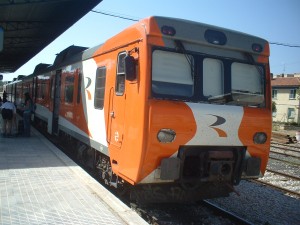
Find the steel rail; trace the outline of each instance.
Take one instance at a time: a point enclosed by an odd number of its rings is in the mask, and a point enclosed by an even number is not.
[[[299,144],[300,143],[293,143],[285,144],[278,142],[271,141],[271,146],[274,145],[279,145],[287,147],[292,147],[293,148],[300,147]]]
[[[271,145],[272,148],[279,149],[286,151],[288,151],[295,152],[300,154],[300,149],[299,147],[297,151],[295,148],[294,146],[293,149],[288,148],[284,147],[282,147]]]
[[[203,200],[197,203],[200,204],[216,212],[216,214],[229,219],[229,220],[235,224],[244,225],[249,225],[254,224],[250,222],[231,212],[220,207],[215,204],[212,203],[207,200]]]
[[[287,174],[277,171],[270,169],[267,168],[266,170],[272,173],[280,175],[286,177],[299,181],[300,181],[300,177],[295,176],[293,175]]]
[[[252,182],[266,185],[267,186],[269,186],[275,189],[277,189],[283,192],[288,193],[294,195],[298,197],[300,197],[300,193],[295,191],[289,190],[289,189],[278,186],[265,181],[259,180],[252,180]]]
[[[285,160],[279,159],[275,157],[269,156],[269,159],[271,159],[283,162],[284,163],[290,164],[298,166],[300,166],[300,163],[296,163]]]
[[[292,157],[300,160],[300,156],[290,155],[290,154],[278,152],[271,150],[270,152],[275,154],[282,155],[288,157]]]

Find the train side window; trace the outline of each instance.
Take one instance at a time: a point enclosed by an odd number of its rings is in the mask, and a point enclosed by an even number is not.
[[[78,74],[78,87],[77,91],[78,89],[77,94],[77,102],[79,105],[80,101],[81,91],[81,86],[82,74],[80,71]]]
[[[122,95],[124,94],[125,86],[125,66],[124,59],[126,55],[126,52],[123,52],[118,55],[118,63],[117,67],[116,82],[116,88],[115,86],[116,95]]]
[[[222,61],[215,59],[209,58],[205,58],[203,62],[203,92],[204,96],[208,97],[220,95],[224,94],[224,67]]]
[[[51,82],[50,86],[51,86],[50,98],[53,99],[54,99],[54,93],[55,87],[54,78],[51,78]]]
[[[101,68],[97,68],[96,75],[95,89],[94,106],[97,109],[103,109],[104,105],[105,86],[106,78],[106,67],[99,67]]]
[[[65,102],[68,103],[72,103],[73,101],[74,84],[74,77],[72,76],[67,76],[65,79]]]
[[[40,79],[37,85],[37,98],[42,99],[44,99],[46,96],[47,85],[47,81],[45,80]]]

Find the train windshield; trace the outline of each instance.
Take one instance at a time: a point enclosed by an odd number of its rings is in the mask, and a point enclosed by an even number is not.
[[[265,107],[265,73],[264,66],[259,64],[254,64],[250,62],[225,58],[210,56],[202,54],[186,53],[182,53],[160,50],[153,50],[152,59],[152,94],[154,98],[200,102],[205,102],[213,104],[225,104],[245,106],[256,107]]]
[[[190,65],[189,62],[193,65],[193,60],[192,56],[183,54],[163,51],[158,50],[153,52],[152,85],[152,89],[154,93],[161,95],[169,95],[172,93],[175,95],[185,97],[192,97],[194,93],[194,84],[192,70],[193,66]],[[188,56],[189,60],[186,59]]]

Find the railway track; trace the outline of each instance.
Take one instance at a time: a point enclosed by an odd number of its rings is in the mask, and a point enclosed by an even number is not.
[[[267,169],[265,174],[263,178],[254,181],[263,184],[279,190],[287,194],[295,196],[300,199],[300,178],[299,174],[300,164],[300,150],[298,144],[292,146],[292,145],[276,143],[271,143],[271,147],[269,161]]]
[[[300,181],[300,177],[284,173],[270,169],[267,168],[267,171],[272,173],[275,174],[276,174],[286,177],[299,181]]]
[[[215,204],[208,201],[199,201],[199,202],[192,204],[183,205],[183,204],[178,205],[174,204],[153,204],[145,206],[140,206],[136,204],[131,203],[131,208],[135,211],[150,224],[157,225],[164,225],[168,224],[177,225],[212,224],[226,224],[248,225],[252,223],[226,210],[221,208]]]
[[[200,203],[211,209],[217,214],[218,214],[222,217],[228,218],[235,224],[247,225],[252,224],[252,223],[242,218],[241,217],[226,210],[221,208],[217,205],[205,200],[204,200]]]
[[[281,186],[275,185],[271,183],[261,180],[254,180],[253,182],[260,184],[261,184],[272,187],[273,188],[281,191],[287,194],[289,194],[298,198],[300,198],[300,193],[289,189],[285,188]]]
[[[287,160],[280,159],[275,157],[270,156],[269,159],[270,159],[282,162],[288,164],[295,165],[296,166],[300,166],[300,164],[299,163],[291,162]]]
[[[275,151],[275,149],[279,151],[281,150],[285,152],[286,151],[292,152],[296,154],[300,154],[300,145],[298,146],[288,146],[282,145],[282,147],[281,147],[277,145],[271,145],[271,149],[272,147]]]
[[[274,160],[282,162],[286,164],[288,164],[300,167],[300,150],[298,146],[296,146],[292,148],[289,147],[291,146],[286,146],[280,147],[271,145],[269,160]]]
[[[295,155],[281,152],[273,151],[271,150],[270,152],[278,155],[283,155],[281,156],[296,158],[294,159],[300,160],[300,156]]]
[[[290,145],[288,144],[293,144],[297,143],[296,137],[293,134],[291,137],[291,135],[276,133],[273,132],[272,135],[271,140],[271,144],[285,144],[283,145],[287,144]]]

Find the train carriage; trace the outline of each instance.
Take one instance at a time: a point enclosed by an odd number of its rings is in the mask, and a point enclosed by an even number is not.
[[[196,22],[163,17],[149,17],[135,24],[108,40],[103,44],[87,50],[73,46],[60,53],[53,65],[44,70],[45,76],[40,72],[34,75],[37,81],[36,89],[42,81],[46,101],[36,100],[37,107],[36,116],[47,125],[48,132],[54,135],[72,137],[76,154],[80,157],[91,167],[95,167],[106,183],[117,188],[129,187],[132,197],[137,200],[150,202],[193,201],[204,198],[227,196],[242,179],[257,178],[263,175],[266,168],[269,152],[271,132],[271,110],[269,56],[269,43],[263,39],[235,31]],[[44,115],[40,113],[40,108],[45,108]]]

